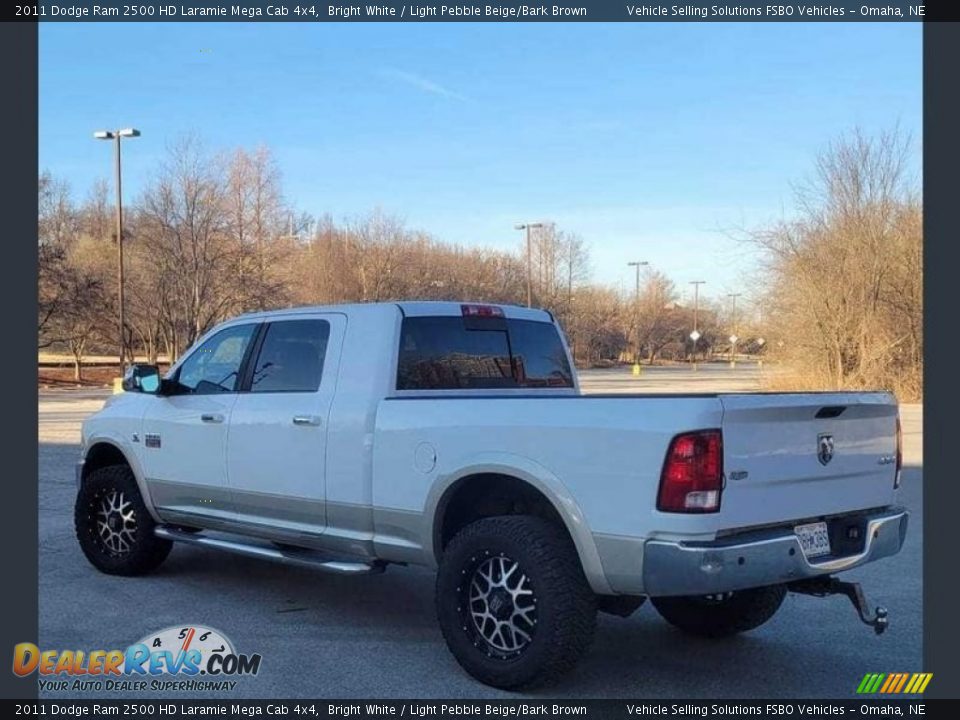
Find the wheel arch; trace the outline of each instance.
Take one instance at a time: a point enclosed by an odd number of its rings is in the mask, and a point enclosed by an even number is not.
[[[144,502],[150,514],[156,522],[162,522],[152,502],[140,464],[134,455],[126,450],[115,438],[105,436],[90,438],[82,458],[82,467],[79,473],[78,482],[81,486],[92,471],[112,465],[125,464],[130,468]]]
[[[435,484],[428,499],[428,518],[432,519],[428,543],[434,563],[438,561],[453,532],[467,522],[494,514],[514,514],[514,512],[483,512],[488,507],[502,508],[502,504],[495,502],[490,505],[478,507],[474,513],[467,512],[458,522],[451,524],[452,512],[457,513],[461,503],[484,497],[483,489],[490,488],[495,494],[510,488],[519,492],[518,500],[525,503],[532,501],[541,503],[532,514],[558,520],[574,544],[585,575],[592,589],[597,593],[608,594],[613,592],[607,581],[594,540],[581,509],[565,486],[545,468],[520,458],[514,458],[508,461],[498,458],[474,463],[447,477],[445,482]]]

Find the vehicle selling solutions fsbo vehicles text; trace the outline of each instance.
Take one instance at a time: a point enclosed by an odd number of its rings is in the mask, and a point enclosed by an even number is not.
[[[675,17],[683,19],[687,18],[760,17],[779,17],[784,18],[793,16],[810,18],[829,17],[842,17],[846,15],[846,8],[831,6],[822,6],[784,5],[780,4],[752,7],[733,5],[713,5],[709,6],[681,5],[627,5],[628,16],[634,19],[659,18]],[[862,10],[861,14],[868,14]]]

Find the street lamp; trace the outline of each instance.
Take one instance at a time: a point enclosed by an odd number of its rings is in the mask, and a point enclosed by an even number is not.
[[[527,272],[527,307],[532,307],[532,262],[531,237],[530,230],[543,227],[545,223],[539,222],[534,223],[521,223],[514,226],[516,230],[526,230],[526,236]]]
[[[649,261],[629,261],[627,265],[635,268],[636,273],[635,278],[635,300],[634,304],[635,342],[633,374],[640,375],[639,355],[640,351],[640,333],[639,310],[640,288],[640,268],[649,265]]]
[[[736,358],[736,344],[739,338],[737,332],[738,328],[736,310],[736,299],[742,295],[741,293],[729,293],[728,296],[732,302],[732,316],[731,318],[732,332],[729,339],[731,345],[730,356],[730,367],[734,369]]]
[[[694,328],[690,335],[690,337],[693,342],[694,371],[697,371],[697,343],[700,337],[698,326],[699,285],[706,284],[706,281],[691,281],[690,284],[694,285],[695,294],[694,323]]]
[[[113,140],[115,144],[116,226],[118,273],[118,288],[119,357],[120,373],[123,374],[126,355],[125,336],[124,295],[123,237],[122,232],[122,191],[121,168],[121,138],[132,138],[140,136],[140,131],[134,128],[126,128],[112,131],[98,131],[93,134],[95,138],[101,140]]]

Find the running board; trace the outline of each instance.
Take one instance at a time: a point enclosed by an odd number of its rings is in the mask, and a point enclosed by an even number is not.
[[[155,536],[164,539],[229,552],[240,555],[309,568],[342,575],[358,575],[382,573],[386,567],[382,561],[362,562],[333,559],[313,550],[264,544],[246,538],[237,540],[211,536],[200,532],[189,532],[168,526],[157,526],[154,531]]]

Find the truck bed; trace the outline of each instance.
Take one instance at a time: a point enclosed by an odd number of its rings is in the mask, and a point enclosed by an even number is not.
[[[634,537],[676,537],[713,539],[720,533],[890,505],[894,496],[897,408],[888,393],[698,393],[678,395],[595,394],[584,395],[446,393],[386,398],[378,407],[374,453],[374,506],[419,512],[434,480],[452,474],[505,472],[514,467],[543,483],[562,489],[581,512],[591,532]],[[696,514],[669,513],[656,510],[662,463],[671,439],[679,433],[716,428],[722,429],[725,483],[719,512]],[[825,464],[817,457],[821,437],[830,437],[834,454]],[[436,458],[429,471],[420,461],[425,454]]]

